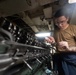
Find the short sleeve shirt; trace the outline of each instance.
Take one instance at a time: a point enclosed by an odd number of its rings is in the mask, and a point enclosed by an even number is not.
[[[57,43],[61,41],[65,41],[68,42],[69,46],[69,47],[74,46],[76,46],[76,25],[70,25],[64,30],[58,30],[60,29],[56,30],[55,31],[55,35],[54,35]],[[58,47],[59,52],[60,51],[65,49],[62,49]]]

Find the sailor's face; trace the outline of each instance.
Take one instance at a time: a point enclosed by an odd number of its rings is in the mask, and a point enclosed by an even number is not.
[[[60,16],[62,17],[55,18],[55,25],[56,25],[61,29],[63,29],[67,26],[68,22],[68,18],[64,17],[66,16]]]

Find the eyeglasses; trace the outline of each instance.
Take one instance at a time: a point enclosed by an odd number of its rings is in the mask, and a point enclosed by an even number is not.
[[[68,21],[64,20],[62,21],[54,23],[57,25],[61,25],[60,24],[62,25],[66,23]]]

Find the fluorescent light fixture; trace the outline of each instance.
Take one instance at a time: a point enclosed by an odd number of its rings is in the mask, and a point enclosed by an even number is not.
[[[76,0],[68,0],[69,3],[76,3]]]
[[[50,36],[50,32],[45,32],[47,33],[38,33],[34,35],[37,37],[46,37]]]

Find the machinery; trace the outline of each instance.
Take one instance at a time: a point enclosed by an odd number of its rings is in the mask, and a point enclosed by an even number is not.
[[[1,26],[0,31],[0,75],[53,75],[53,71],[51,71],[52,69],[51,64],[52,58],[52,54],[51,56],[50,50],[53,48],[49,46],[46,46],[44,43],[43,45],[38,42],[37,41],[32,39],[33,38],[30,38],[26,35],[24,35],[28,37],[28,38],[24,40],[26,42],[20,43],[21,42],[17,38],[21,38],[19,37],[15,38],[14,36],[15,34],[13,31],[16,31],[17,28],[14,30],[13,29],[12,27],[11,30],[10,31],[6,30],[7,29],[3,28],[6,22]],[[11,27],[11,24],[9,23],[10,25],[9,26],[7,24],[9,30],[10,28],[9,27],[10,26],[11,28],[13,25]],[[30,34],[29,36],[32,34],[28,33],[29,34]],[[10,32],[11,31],[12,31],[12,33]],[[30,39],[30,44],[29,42]]]
[[[75,17],[76,10],[75,6],[76,6],[75,4],[68,4],[68,1],[72,1],[70,0],[0,0],[0,75],[55,75],[59,74],[54,70],[53,64],[53,60],[52,56],[53,54],[53,50],[55,51],[56,50],[53,46],[49,45],[49,46],[42,42],[37,39],[34,34],[38,32],[43,32],[48,31],[53,32],[54,30],[53,16],[56,11],[60,8],[66,8],[66,10],[64,10],[69,12],[70,20],[71,25],[72,23],[76,24]],[[73,11],[74,9],[74,14],[72,15]],[[72,16],[72,19],[71,17]]]

